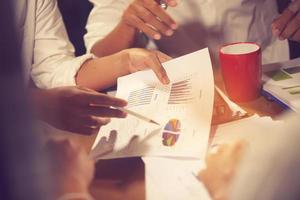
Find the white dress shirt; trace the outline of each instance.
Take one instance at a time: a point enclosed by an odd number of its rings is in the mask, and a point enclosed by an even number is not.
[[[222,44],[236,42],[246,41],[259,43],[262,47],[263,53],[263,63],[276,62],[289,59],[289,50],[287,41],[280,41],[272,36],[271,27],[272,20],[278,15],[277,10],[276,0],[181,0],[176,8],[168,7],[167,12],[178,22],[179,28],[172,37],[165,37],[156,43],[157,47],[163,52],[176,57],[208,46],[213,57],[213,61],[217,61],[219,48]],[[116,27],[120,20],[124,11],[128,6],[132,0],[89,0],[95,5],[89,17],[87,26],[86,27],[88,32],[85,36],[85,45],[89,51],[96,41],[103,38]]]
[[[79,69],[84,62],[92,57],[92,55],[86,55],[76,58],[74,55],[74,49],[69,41],[59,9],[58,9],[56,0],[15,0],[16,18],[16,24],[21,38],[23,39],[22,44],[22,49],[25,79],[29,80],[30,75],[37,86],[41,88],[51,88],[55,87],[76,85],[75,77]]]

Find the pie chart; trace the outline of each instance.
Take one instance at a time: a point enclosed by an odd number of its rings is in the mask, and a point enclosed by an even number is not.
[[[171,119],[165,126],[163,131],[163,135],[162,137],[163,141],[162,142],[164,146],[168,146],[170,147],[175,145],[179,138],[181,131],[181,124],[180,120],[176,119]]]

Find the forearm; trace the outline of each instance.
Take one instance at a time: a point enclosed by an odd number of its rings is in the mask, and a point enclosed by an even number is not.
[[[120,22],[113,31],[106,36],[106,37],[101,40],[100,40],[94,44],[91,50],[92,53],[99,57],[107,56],[118,52],[124,49],[127,49],[133,47],[137,37],[137,30],[134,28],[129,26],[122,22]]]
[[[129,64],[129,55],[125,51],[121,51],[121,52],[114,54],[110,56],[94,59],[89,60],[84,63],[78,72],[76,78],[76,84],[82,86],[99,91],[103,90],[116,84],[118,77],[123,76],[129,74],[128,66]]]

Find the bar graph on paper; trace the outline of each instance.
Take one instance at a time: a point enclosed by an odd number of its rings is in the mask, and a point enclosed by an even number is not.
[[[186,104],[191,102],[194,98],[192,90],[192,84],[191,79],[186,79],[173,83],[171,86],[170,95],[169,97],[168,104],[172,105],[177,104]]]
[[[141,89],[135,90],[130,92],[128,99],[128,107],[134,107],[138,106],[149,105],[151,102],[155,88],[155,86],[150,86]]]

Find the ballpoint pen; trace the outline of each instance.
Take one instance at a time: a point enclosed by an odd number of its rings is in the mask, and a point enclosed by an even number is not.
[[[164,9],[167,9],[168,5],[164,0],[160,0],[159,2],[160,6]]]
[[[161,125],[157,122],[143,115],[127,109],[125,108],[117,107],[115,108],[121,111],[125,112],[133,116],[137,117],[137,118],[147,122],[155,124],[160,126]]]

